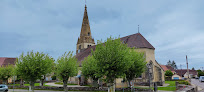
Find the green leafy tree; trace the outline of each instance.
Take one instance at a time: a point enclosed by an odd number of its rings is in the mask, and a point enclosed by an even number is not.
[[[128,81],[128,82],[130,86],[130,81],[137,77],[141,76],[141,75],[144,71],[146,66],[145,57],[144,59],[144,54],[139,52],[137,52],[133,49],[131,50],[129,55],[131,59],[131,63],[133,63],[131,65],[125,73],[126,74],[126,78]]]
[[[24,55],[24,53],[21,54],[17,60],[16,65],[16,74],[21,75],[20,77],[24,80],[30,82],[30,86],[29,89],[33,91],[34,91],[34,84],[37,79],[41,79],[42,75],[46,75],[47,73],[47,68],[48,70],[47,63],[51,61],[49,60],[48,59],[48,55],[46,55],[43,53],[38,52],[34,53],[32,50],[31,52],[27,52],[27,55]],[[51,59],[50,56],[49,59]]]
[[[46,77],[51,75],[53,73],[54,65],[54,59],[48,55],[47,55],[44,57],[45,61],[44,67],[45,69],[45,73],[46,74],[42,75],[41,80],[41,86],[44,86],[44,81]]]
[[[173,75],[174,74],[170,71],[172,70],[168,70],[165,72],[165,76],[172,77]]]
[[[78,68],[77,59],[76,60],[75,56],[73,56],[72,52],[66,53],[65,51],[65,55],[64,53],[61,57],[58,58],[56,68],[56,72],[55,72],[58,78],[63,81],[63,85],[65,92],[68,92],[67,86],[68,78],[71,77],[76,76],[78,72]]]
[[[98,41],[98,45],[96,47],[95,51],[92,50],[92,55],[93,57],[96,61],[97,68],[97,72],[96,76],[104,76],[102,77],[104,81],[105,82],[108,84],[108,91],[111,92],[115,92],[115,79],[118,78],[124,77],[125,75],[126,70],[129,69],[130,65],[131,57],[130,59],[129,53],[130,49],[127,45],[122,43],[118,37],[118,39],[108,38],[106,42],[104,43],[101,42],[103,41]]]
[[[92,78],[93,80],[93,84],[91,84],[95,87],[99,87],[98,86],[97,82],[100,77],[96,76],[98,71],[97,70],[96,60],[91,56],[89,56],[85,59],[84,60],[82,66],[82,72],[83,76],[84,76],[88,78]]]
[[[11,65],[4,65],[6,66],[1,66],[0,69],[0,80],[1,80],[5,83],[3,84],[8,84],[8,79],[12,77],[13,75],[13,67],[15,66]]]
[[[198,77],[203,76],[204,76],[204,72],[200,70],[197,70],[198,74]]]
[[[172,74],[171,70],[167,70],[166,72],[165,70],[165,75],[167,79],[165,80],[171,80],[172,75],[173,77],[173,72]]]

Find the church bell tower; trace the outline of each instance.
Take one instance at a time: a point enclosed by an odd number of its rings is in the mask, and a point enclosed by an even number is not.
[[[78,39],[76,47],[76,54],[79,53],[85,49],[91,46],[95,45],[94,39],[92,38],[91,33],[89,21],[88,16],[87,10],[87,6],[85,4],[85,9],[83,19],[81,30],[80,37]]]

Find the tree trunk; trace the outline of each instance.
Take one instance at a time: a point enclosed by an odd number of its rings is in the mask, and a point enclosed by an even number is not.
[[[130,85],[131,80],[128,80],[128,87],[131,87],[131,83]]]
[[[63,84],[64,90],[66,92],[68,92],[67,84],[68,78],[67,78],[63,80]]]
[[[20,86],[20,87],[24,86],[24,83],[22,78],[21,77]]]
[[[115,83],[108,83],[108,92],[115,92]]]
[[[93,87],[98,87],[98,80],[94,80],[93,78],[93,84],[92,82]]]
[[[30,81],[29,91],[35,92],[34,91],[34,82],[32,81]]]
[[[44,81],[46,77],[45,76],[44,74],[43,77],[40,81],[40,86],[44,86]]]

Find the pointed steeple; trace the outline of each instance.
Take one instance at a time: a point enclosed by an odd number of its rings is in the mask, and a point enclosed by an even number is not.
[[[85,7],[83,19],[81,30],[80,37],[83,36],[88,36],[88,33],[91,37],[91,33],[90,26],[88,16],[87,10],[87,6],[85,4]]]
[[[94,39],[92,38],[91,33],[89,21],[88,16],[87,10],[87,6],[85,4],[85,7],[83,19],[81,29],[80,37],[78,39],[77,44],[77,48],[76,53],[78,53],[84,49],[89,47],[95,45]]]

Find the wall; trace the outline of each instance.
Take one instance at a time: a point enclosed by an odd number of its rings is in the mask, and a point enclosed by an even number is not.
[[[79,45],[81,45],[81,49],[88,48],[88,45],[94,46],[96,44],[90,43],[79,43],[81,44],[77,44],[77,48],[75,49],[79,50]]]
[[[160,77],[161,77],[163,83],[165,81],[164,74],[165,73],[161,67],[155,60],[155,53],[154,49],[142,48],[136,48],[138,49],[134,49],[136,50],[134,51],[143,52],[146,58],[146,62],[149,63],[151,61],[152,61],[154,66],[153,69],[153,74],[154,78],[152,82],[158,82]],[[158,69],[156,68],[160,68],[161,70],[161,74],[162,75],[158,74]],[[143,78],[145,77],[145,73],[142,74]]]
[[[178,76],[180,75],[174,74],[172,77],[172,81],[174,78],[175,77],[179,77],[179,80],[182,80],[182,77]]]

